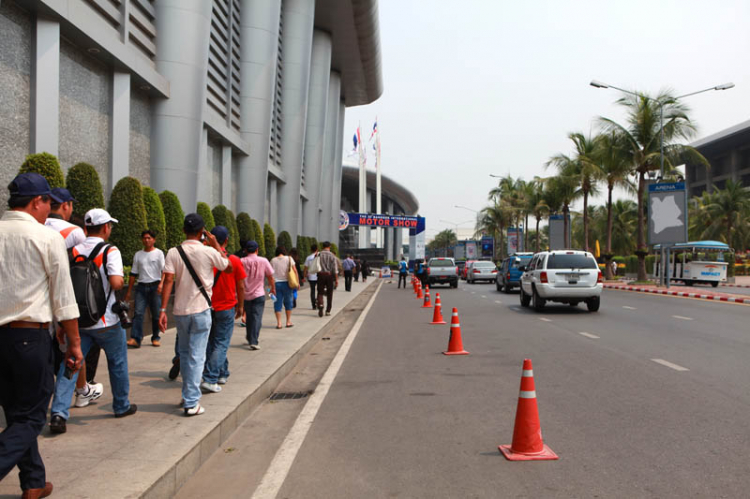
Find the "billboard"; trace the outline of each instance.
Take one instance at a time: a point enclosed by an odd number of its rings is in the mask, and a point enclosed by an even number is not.
[[[549,250],[569,249],[566,247],[564,235],[564,216],[560,214],[556,215],[551,215],[549,218]],[[568,241],[571,241],[571,230],[570,217],[568,214]]]
[[[458,260],[462,260],[466,258],[466,242],[464,241],[458,241],[454,248],[454,258]]]
[[[687,198],[684,181],[673,183],[655,183],[648,186],[648,243],[652,245],[657,244],[670,244],[687,242],[688,223]]]
[[[477,259],[477,248],[476,241],[466,241],[465,246],[465,252],[466,260]]]
[[[491,236],[483,236],[481,240],[481,254],[482,258],[494,258],[494,238]]]
[[[507,247],[508,255],[523,251],[523,228],[514,228],[512,227],[507,229]]]

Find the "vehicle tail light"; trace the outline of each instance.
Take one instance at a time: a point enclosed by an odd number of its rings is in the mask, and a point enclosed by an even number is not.
[[[475,269],[474,268],[473,273],[478,274],[480,273],[480,270],[479,269]]]
[[[491,271],[493,274],[497,273],[497,270],[496,269]]]
[[[599,272],[598,273],[597,280],[597,284],[602,283],[603,281],[603,276],[601,271]]]
[[[428,266],[426,270],[427,275],[430,275],[430,269]]]
[[[459,268],[458,265],[455,269],[457,276],[459,273]]]
[[[547,273],[543,271],[543,272],[540,273],[540,282],[543,283],[548,283],[548,280]]]

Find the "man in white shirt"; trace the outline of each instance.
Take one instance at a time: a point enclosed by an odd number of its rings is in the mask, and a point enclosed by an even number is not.
[[[163,252],[155,247],[156,235],[152,230],[147,230],[142,233],[142,242],[145,249],[135,253],[129,279],[128,289],[124,301],[129,302],[134,284],[137,278],[135,298],[135,309],[132,327],[127,345],[134,348],[140,348],[143,337],[143,325],[146,308],[149,307],[152,323],[152,333],[151,342],[154,347],[160,347],[160,335],[158,322],[161,305],[161,297],[163,276],[162,272],[164,267],[165,261]]]
[[[45,221],[45,225],[59,232],[65,240],[66,248],[70,249],[76,245],[82,243],[86,238],[84,231],[79,227],[69,222],[73,213],[73,204],[75,200],[69,191],[63,188],[56,188],[51,191],[63,203],[52,202],[50,213]]]
[[[53,485],[46,481],[45,467],[38,449],[37,438],[45,425],[47,408],[54,384],[52,358],[52,348],[49,326],[54,317],[63,324],[59,334],[61,340],[63,332],[68,339],[64,365],[77,372],[82,361],[77,319],[79,312],[70,278],[68,258],[63,239],[56,233],[43,225],[49,213],[51,200],[58,202],[44,177],[35,173],[25,173],[17,176],[9,185],[8,209],[0,221],[0,382],[0,403],[5,414],[6,428],[0,435],[0,482],[18,465],[20,482],[24,497],[46,497],[52,493]]]
[[[202,217],[196,213],[190,213],[185,218],[183,228],[186,239],[180,246],[170,249],[166,257],[164,271],[165,276],[163,286],[159,323],[162,331],[166,330],[167,324],[166,308],[173,286],[175,286],[173,310],[177,331],[177,340],[178,355],[174,360],[182,372],[182,396],[185,416],[196,416],[205,412],[199,402],[201,397],[200,385],[205,363],[207,342],[211,326],[211,285],[214,279],[214,267],[219,271],[232,272],[232,264],[223,254],[215,236],[206,231]],[[207,246],[200,241],[204,236]],[[195,278],[191,275],[190,268],[195,274]],[[184,261],[190,262],[190,267]]]
[[[116,300],[115,292],[124,286],[122,255],[116,247],[105,244],[112,232],[112,224],[119,222],[104,210],[96,208],[88,211],[84,218],[88,236],[83,243],[73,248],[73,256],[81,255],[88,256],[96,249],[98,253],[94,260],[99,269],[107,301],[105,313],[94,326],[80,329],[82,350],[85,355],[93,344],[97,344],[105,351],[106,355],[113,400],[113,409],[115,417],[125,417],[136,413],[138,407],[129,401],[129,381],[127,357],[126,334],[120,323],[118,315],[111,309]],[[62,365],[57,378],[51,411],[50,430],[54,433],[65,433],[69,410],[77,375],[69,379],[64,376],[64,367]]]
[[[312,252],[306,259],[304,264],[305,268],[304,273],[305,279],[309,281],[310,287],[312,309],[315,310],[317,307],[316,291],[317,289],[317,273],[313,273],[307,272],[314,259],[318,255],[317,244],[312,244],[310,248]]]

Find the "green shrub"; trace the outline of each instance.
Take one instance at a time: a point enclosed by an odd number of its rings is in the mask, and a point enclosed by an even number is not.
[[[230,241],[229,244],[230,250],[232,254],[236,253],[240,248],[240,241],[236,218],[232,210],[228,210],[229,218]]]
[[[736,270],[735,263],[734,259],[729,259],[731,260],[726,263],[728,263],[727,272],[727,277],[735,277],[736,275]]]
[[[269,260],[273,258],[276,247],[276,239],[275,234],[273,230],[269,224],[264,224],[263,233],[263,238],[265,249],[265,255]]]
[[[183,227],[185,215],[183,211],[178,197],[171,191],[165,190],[159,196],[163,209],[165,219],[166,231],[166,245],[164,249],[167,250],[180,244],[184,239]]]
[[[45,177],[51,188],[65,187],[65,181],[63,173],[57,157],[46,152],[27,155],[24,162],[20,168],[18,173],[37,173]]]
[[[210,231],[214,228],[216,224],[211,210],[208,204],[202,202],[198,202],[197,205],[196,212],[203,218],[205,226],[205,230]]]
[[[251,219],[252,233],[252,239],[249,240],[254,240],[259,244],[258,256],[266,256],[265,241],[263,236],[263,232],[259,223],[255,219]]]
[[[333,252],[338,258],[339,256],[339,252],[338,247],[335,243],[331,243],[331,252]]]
[[[229,232],[229,238],[227,246],[227,252],[231,254],[235,253],[239,248],[239,244],[235,218],[231,211],[227,209],[224,205],[218,205],[211,211],[215,225],[216,226],[223,226],[227,228]]]
[[[647,255],[645,259],[646,271],[647,275],[653,275],[654,267],[656,256],[654,255]]]
[[[111,243],[118,247],[121,252],[124,266],[132,263],[134,254],[142,248],[140,235],[147,227],[146,211],[144,205],[141,183],[133,177],[124,177],[117,182],[110,197],[109,213],[120,222],[114,225],[110,239]]]
[[[638,263],[638,257],[635,255],[630,255],[625,258],[625,273],[637,273]]]
[[[103,189],[99,176],[94,167],[90,164],[81,162],[76,164],[68,170],[66,181],[67,188],[75,199],[73,215],[78,217],[83,218],[86,212],[94,208],[105,208]]]
[[[290,235],[287,231],[283,231],[278,235],[277,246],[283,246],[288,252],[292,247],[292,239]]]
[[[167,244],[165,215],[161,201],[155,190],[149,187],[142,187],[144,207],[146,211],[147,227],[156,233],[156,247],[162,251],[166,251],[166,242]]]
[[[253,240],[253,233],[252,222],[248,214],[244,212],[242,212],[237,215],[236,220],[238,234],[240,245],[244,245],[244,243],[248,241]]]

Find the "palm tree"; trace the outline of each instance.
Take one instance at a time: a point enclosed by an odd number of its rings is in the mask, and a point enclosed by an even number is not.
[[[687,162],[708,166],[707,160],[694,148],[678,143],[680,139],[688,140],[694,135],[696,128],[688,116],[689,109],[668,92],[663,92],[653,98],[645,94],[632,95],[628,94],[616,101],[627,109],[628,115],[624,126],[603,116],[598,119],[607,132],[614,132],[622,142],[623,151],[631,158],[634,173],[638,179],[638,224],[637,229],[638,280],[646,280],[645,257],[647,253],[645,226],[644,196],[646,188],[646,175],[650,172],[659,170],[662,155],[666,171],[673,171],[675,166]],[[663,133],[664,155],[660,151],[660,137]],[[660,107],[663,112],[663,126],[660,122]]]
[[[632,235],[637,228],[637,212],[638,208],[637,203],[631,200],[617,200],[612,205],[612,216],[613,220],[612,229],[612,250],[615,254],[624,255],[630,255],[636,248],[633,240]]]
[[[430,249],[433,250],[445,249],[456,244],[457,240],[456,233],[450,229],[446,229],[436,234],[433,240],[430,244]]]
[[[479,212],[475,229],[475,237],[483,233],[490,233],[497,240],[499,235],[500,242],[499,246],[500,258],[502,258],[505,250],[504,245],[504,231],[512,219],[512,212],[509,207],[502,203],[497,203],[484,208]]]
[[[552,211],[561,211],[563,216],[564,244],[565,248],[570,248],[571,244],[569,230],[569,223],[570,205],[579,197],[581,193],[577,188],[577,178],[565,175],[559,175],[544,179],[546,186],[548,206],[558,208]]]
[[[736,182],[730,179],[726,181],[725,188],[717,192],[711,203],[706,206],[706,210],[711,219],[720,222],[726,231],[723,237],[724,242],[732,247],[734,240],[734,230],[747,223],[747,219],[743,215],[750,211],[750,191],[743,188],[741,182]]]
[[[550,208],[545,197],[544,186],[540,178],[536,176],[533,181],[527,183],[529,190],[527,194],[527,210],[536,218],[536,228],[535,232],[536,236],[535,252],[540,252],[540,236],[539,225],[542,218],[549,215]],[[526,235],[529,235],[528,224],[527,225]],[[527,246],[524,246],[526,251]]]
[[[509,175],[500,179],[498,187],[492,189],[489,194],[489,199],[504,204],[511,213],[512,220],[511,223],[518,229],[524,208],[523,193],[524,181],[520,179],[514,179]]]

